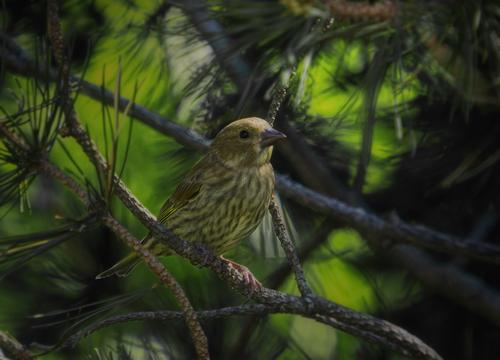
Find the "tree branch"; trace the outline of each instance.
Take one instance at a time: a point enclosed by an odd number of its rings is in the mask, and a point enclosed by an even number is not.
[[[302,296],[305,297],[312,295],[312,291],[307,283],[299,258],[294,245],[290,238],[280,210],[280,208],[273,196],[273,199],[269,206],[269,211],[272,219],[274,230],[288,259],[290,265],[294,271],[297,284]]]
[[[79,331],[70,337],[60,346],[63,347],[73,347],[80,341],[94,332],[106,327],[128,322],[150,320],[163,321],[182,320],[182,313],[177,311],[143,311],[114,316],[98,321]],[[288,313],[279,307],[268,304],[246,304],[243,305],[227,307],[211,310],[198,311],[197,315],[200,320],[213,320],[233,316],[257,316],[267,314]],[[309,317],[327,325],[344,330],[350,333],[357,333],[358,336],[371,339],[370,342],[375,343],[379,343],[383,342],[383,338],[375,334],[369,333],[357,328],[344,324],[331,317],[316,314]],[[397,346],[392,349],[398,351]]]
[[[136,321],[153,320],[158,321],[183,320],[183,313],[179,311],[143,311],[141,312],[135,312],[122,315],[113,316],[93,323],[87,327],[79,331],[67,339],[60,347],[73,347],[80,341],[96,331],[109,326]],[[211,320],[234,316],[259,315],[265,314],[270,312],[274,312],[270,306],[262,304],[247,304],[243,305],[235,306],[211,310],[197,311],[196,314],[199,320]]]
[[[135,312],[122,315],[113,316],[94,323],[76,333],[67,339],[60,347],[73,347],[84,338],[103,328],[123,323],[148,320],[162,321],[181,320],[183,315],[180,311],[144,311],[142,312]],[[287,313],[277,307],[272,305],[256,304],[247,304],[243,305],[227,307],[211,310],[197,311],[198,319],[208,321],[233,316],[257,316],[267,314]],[[330,317],[315,314],[312,318],[327,325],[338,328],[344,327],[348,329],[348,326],[337,321]],[[381,339],[375,335],[371,334],[365,334],[365,337],[371,337],[373,342],[380,343]],[[358,331],[358,333],[363,333],[361,329],[353,330],[351,331]]]
[[[441,252],[458,255],[494,263],[500,263],[500,247],[494,245],[461,238],[436,231],[421,225],[411,225],[403,221],[389,222],[366,210],[348,205],[336,199],[320,194],[293,181],[283,176],[277,176],[277,188],[281,194],[308,208],[331,217],[337,220],[344,225],[352,227],[363,233],[375,235],[375,241],[379,246],[386,247],[390,241],[413,245]]]
[[[13,337],[6,332],[0,331],[0,358],[4,359],[3,358],[1,350],[5,350],[11,356],[16,360],[34,360],[35,358],[26,348]]]
[[[420,250],[404,245],[399,245],[390,250],[390,255],[389,259],[391,262],[404,267],[410,274],[425,284],[429,288],[442,296],[447,298],[482,316],[492,322],[500,326],[500,292],[488,286],[480,279],[468,274],[464,273],[457,267],[452,264],[436,262],[432,260]]]
[[[303,246],[297,250],[298,257],[303,264],[313,252],[316,249],[325,242],[332,229],[331,225],[324,222],[323,223],[314,235],[312,240],[307,241]],[[230,352],[230,358],[234,358],[240,354],[241,354],[252,335],[259,322],[259,318],[256,316],[252,316],[241,326],[241,330],[233,348]],[[283,261],[270,275],[266,276],[266,280],[264,282],[269,288],[277,289],[281,286],[293,270],[289,261]]]

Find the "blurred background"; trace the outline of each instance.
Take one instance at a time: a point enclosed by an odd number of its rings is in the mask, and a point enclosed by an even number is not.
[[[276,127],[288,135],[288,142],[276,147],[273,162],[275,169],[310,188],[395,222],[399,219],[484,244],[500,244],[498,216],[500,198],[500,4],[494,0],[375,1],[253,0],[177,1],[141,0],[60,0],[61,21],[71,63],[71,73],[211,138],[228,122],[246,116],[266,117],[275,91],[289,84],[289,90],[277,115]],[[195,355],[188,331],[181,321],[140,321],[106,327],[82,339],[74,348],[52,349],[79,330],[105,317],[136,311],[178,309],[175,301],[143,264],[127,278],[94,279],[129,251],[111,232],[93,221],[76,198],[50,178],[20,171],[19,161],[0,143],[0,327],[43,352],[42,359],[190,359]],[[317,294],[348,307],[392,321],[424,340],[446,359],[495,359],[500,353],[500,281],[498,265],[481,261],[382,242],[281,197],[286,216],[311,286]],[[75,91],[75,110],[102,152],[114,160],[125,184],[155,214],[179,181],[201,154],[135,119],[119,113],[116,107]],[[316,322],[290,315],[227,318],[203,322],[213,359],[400,359],[398,355]],[[0,7],[2,55],[0,90],[2,121],[13,121],[31,142],[52,113],[54,87],[23,68],[24,55],[43,68],[57,67],[47,40],[46,1],[3,0]],[[263,285],[299,294],[268,220],[250,239],[226,256],[248,266]],[[161,259],[181,284],[196,309],[208,309],[248,302],[207,270],[198,268],[175,256]],[[100,189],[95,169],[72,139],[58,136],[50,139],[50,159],[79,179],[89,189]],[[116,199],[110,202],[114,215],[140,238],[148,231]],[[14,40],[26,54],[6,51]],[[476,298],[488,297],[490,307]]]

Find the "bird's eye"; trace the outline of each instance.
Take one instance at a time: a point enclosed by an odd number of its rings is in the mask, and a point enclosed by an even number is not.
[[[245,130],[241,130],[239,134],[240,138],[244,139],[249,137],[249,132]]]

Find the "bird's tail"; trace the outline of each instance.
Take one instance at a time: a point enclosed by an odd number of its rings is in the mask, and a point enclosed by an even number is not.
[[[135,266],[139,264],[141,260],[135,252],[130,254],[121,260],[110,268],[101,273],[96,276],[96,279],[101,279],[109,277],[115,275],[120,277],[124,277],[128,276]]]

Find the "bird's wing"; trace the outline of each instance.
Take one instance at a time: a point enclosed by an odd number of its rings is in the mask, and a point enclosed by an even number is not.
[[[183,180],[178,186],[170,198],[165,202],[160,211],[157,220],[162,223],[165,223],[168,218],[173,214],[184,206],[198,195],[202,186],[202,181],[205,174],[206,166],[206,158],[203,158],[189,171]]]

